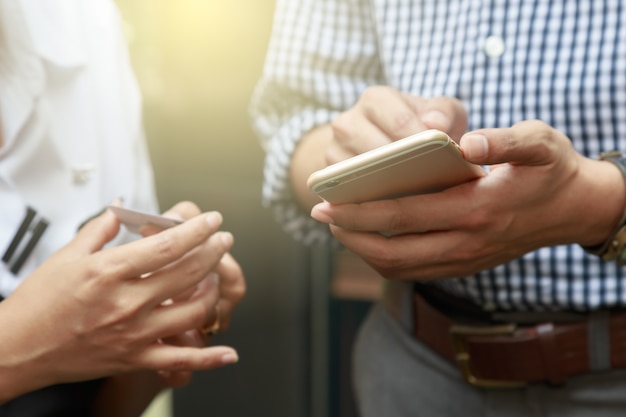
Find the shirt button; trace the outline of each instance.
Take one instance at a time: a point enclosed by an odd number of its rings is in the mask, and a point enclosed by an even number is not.
[[[88,164],[75,165],[71,168],[72,172],[72,178],[73,184],[79,186],[87,184],[90,180],[95,170],[95,165],[86,163]]]
[[[490,36],[486,38],[484,45],[484,50],[487,56],[491,58],[498,58],[503,54],[505,50],[505,46],[504,42],[502,38],[498,36]]]

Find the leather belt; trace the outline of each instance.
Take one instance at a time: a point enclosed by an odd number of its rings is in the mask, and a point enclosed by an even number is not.
[[[600,320],[589,319],[594,315],[581,315],[577,321],[559,322],[544,321],[535,324],[499,323],[488,322],[467,324],[453,319],[426,300],[424,296],[405,283],[396,283],[389,281],[385,286],[383,302],[389,312],[413,335],[440,355],[457,364],[467,381],[473,385],[483,387],[517,387],[533,382],[546,382],[557,385],[565,383],[568,377],[595,371],[626,367],[626,311],[599,313]]]

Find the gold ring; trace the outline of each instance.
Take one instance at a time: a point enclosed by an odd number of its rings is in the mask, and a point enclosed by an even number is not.
[[[220,326],[220,313],[219,306],[216,306],[215,311],[216,315],[216,319],[213,323],[209,325],[205,325],[199,329],[200,333],[204,335],[213,335],[219,332]]]

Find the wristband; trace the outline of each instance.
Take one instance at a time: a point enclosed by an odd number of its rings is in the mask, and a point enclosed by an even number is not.
[[[620,265],[626,265],[626,206],[624,212],[617,226],[611,233],[609,238],[603,244],[592,247],[582,247],[589,253],[599,256],[606,261],[615,261]],[[601,153],[598,159],[612,163],[619,169],[623,176],[626,185],[626,158],[618,150],[609,152]]]

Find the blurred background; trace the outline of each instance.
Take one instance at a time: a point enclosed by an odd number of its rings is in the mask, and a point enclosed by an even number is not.
[[[348,314],[348,325],[342,325],[339,309],[329,295],[330,260],[324,249],[310,249],[299,246],[280,230],[268,210],[261,206],[263,150],[250,128],[248,105],[254,86],[261,72],[271,28],[274,0],[116,0],[123,15],[134,67],[144,95],[144,121],[155,172],[161,208],[166,208],[180,200],[193,200],[204,210],[219,210],[225,215],[224,229],[232,231],[235,237],[234,256],[241,264],[247,278],[248,294],[235,313],[230,331],[216,337],[215,343],[233,345],[241,356],[237,365],[213,371],[197,373],[189,386],[160,398],[147,413],[150,417],[242,416],[249,415],[280,417],[326,417],[351,415],[351,398],[345,387],[345,360],[341,360],[339,341],[350,338],[359,315]]]

